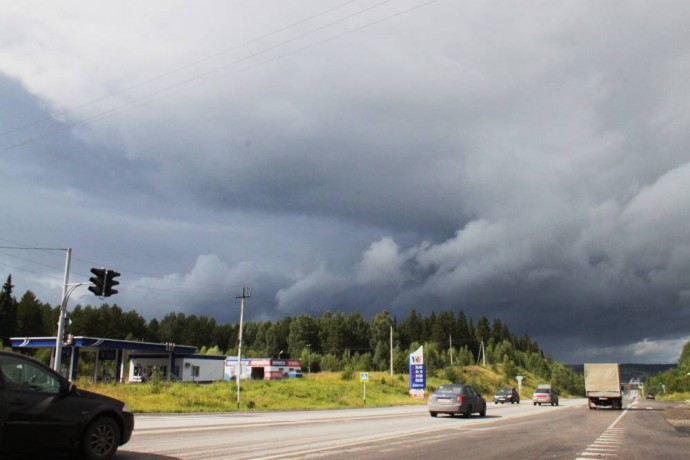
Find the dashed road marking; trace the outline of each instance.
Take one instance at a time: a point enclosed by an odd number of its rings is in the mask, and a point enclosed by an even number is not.
[[[625,435],[625,429],[621,428],[616,428],[616,425],[627,412],[627,410],[636,402],[632,402],[616,419],[592,444],[588,445],[586,450],[578,454],[575,460],[584,460],[616,458],[618,449],[622,445]]]

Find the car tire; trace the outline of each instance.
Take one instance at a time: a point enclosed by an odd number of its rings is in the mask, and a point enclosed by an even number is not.
[[[486,417],[486,405],[483,410],[479,412],[480,417]]]
[[[120,440],[120,428],[116,421],[109,417],[99,417],[91,422],[85,431],[82,440],[82,452],[86,460],[104,460],[111,459],[117,450]]]
[[[468,418],[471,417],[472,412],[472,408],[469,404],[466,409],[462,414],[464,418]]]
[[[436,418],[438,414],[435,412],[430,412],[430,416],[435,418],[435,416]]]
[[[533,403],[535,407],[537,404],[536,402]]]

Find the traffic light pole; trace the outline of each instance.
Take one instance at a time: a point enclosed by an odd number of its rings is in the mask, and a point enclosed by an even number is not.
[[[56,336],[55,357],[52,368],[58,372],[60,371],[62,350],[62,339],[64,332],[64,317],[66,309],[68,296],[68,290],[69,274],[72,248],[67,248],[63,288],[60,306],[60,311],[58,321],[58,328]]]
[[[85,282],[75,283],[69,284],[69,275],[72,249],[67,247],[63,287],[56,335],[55,354],[52,364],[55,371],[60,372],[65,324],[67,306],[69,298],[76,288],[83,285],[90,284]],[[93,285],[88,289],[100,297],[108,297],[119,292],[112,287],[120,283],[114,279],[120,276],[120,273],[111,270],[91,268],[91,272],[98,276],[95,278],[90,278],[90,281],[100,288],[96,290]]]

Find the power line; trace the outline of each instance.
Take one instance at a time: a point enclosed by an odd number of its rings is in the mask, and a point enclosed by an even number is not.
[[[116,115],[124,111],[151,103],[168,96],[170,92],[174,91],[224,70],[230,67],[279,48],[285,45],[371,10],[391,1],[392,0],[384,0],[374,5],[366,8],[291,38],[272,46],[248,55],[240,59],[181,81],[149,94],[96,114],[81,121],[64,124],[57,128],[0,149],[0,152],[4,152],[33,143],[38,140],[68,129],[92,124],[103,119]],[[359,31],[437,2],[439,0],[432,0],[397,12],[355,28],[322,40],[317,41],[303,47],[266,60],[231,73],[232,75],[277,61],[286,57],[294,55],[315,47]],[[114,95],[120,94],[130,89],[145,84],[143,83],[128,88]],[[153,79],[158,79],[181,70],[181,69],[160,76]],[[297,23],[305,22],[306,19]],[[101,99],[108,99],[109,96]],[[6,133],[0,133],[1,136]]]
[[[302,19],[259,36],[238,45],[225,49],[213,54],[163,73],[159,74],[147,79],[115,91],[107,95],[64,110],[54,112],[47,116],[13,128],[0,132],[1,137],[50,121],[57,117],[66,115],[76,111],[104,101],[112,98],[161,79],[178,73],[182,71],[199,65],[251,44],[259,41],[303,23],[341,8],[355,1],[356,0],[349,0],[345,2],[311,16]]]

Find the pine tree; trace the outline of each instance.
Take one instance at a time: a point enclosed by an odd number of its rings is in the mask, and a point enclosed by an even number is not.
[[[17,301],[12,295],[12,291],[14,287],[12,284],[11,274],[8,277],[0,292],[0,337],[10,337],[16,335],[17,331]]]

